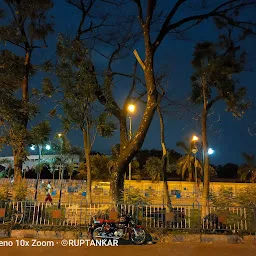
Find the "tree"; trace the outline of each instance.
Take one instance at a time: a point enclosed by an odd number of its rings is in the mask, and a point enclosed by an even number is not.
[[[0,67],[4,68],[5,72],[0,74],[1,92],[1,111],[0,115],[4,128],[1,132],[1,142],[12,146],[14,159],[14,175],[15,181],[20,181],[22,170],[22,164],[25,159],[27,154],[26,150],[28,133],[28,122],[34,117],[37,112],[37,106],[30,102],[30,90],[29,81],[31,77],[35,72],[35,68],[32,64],[32,56],[36,49],[46,48],[46,38],[49,33],[53,31],[53,23],[48,21],[47,13],[52,8],[53,4],[51,0],[4,0],[5,13],[1,8],[1,13],[2,25],[0,27],[0,42],[4,42],[6,46],[10,48],[13,52],[9,50],[1,50],[1,56]],[[19,51],[19,54],[24,54],[25,58],[14,54],[14,48]]]
[[[256,160],[255,155],[246,153],[243,153],[244,161],[245,159],[245,164],[239,167],[238,172],[239,175],[241,180],[243,181],[247,181],[249,178],[249,181],[253,183],[256,182]]]
[[[168,210],[169,211],[171,211],[172,210],[170,194],[169,193],[168,182],[167,177],[167,173],[169,165],[168,152],[166,149],[165,139],[165,135],[164,130],[165,132],[164,125],[164,120],[163,118],[161,106],[159,105],[157,108],[157,110],[160,122],[160,133],[162,149],[163,153],[162,162],[162,173],[164,185],[164,189],[167,202]]]
[[[144,77],[143,83],[145,91],[139,95],[134,96],[137,78],[136,73],[131,74],[120,74],[127,77],[131,77],[133,81],[131,88],[122,106],[118,104],[113,95],[115,80],[114,78],[121,73],[113,70],[112,64],[117,58],[120,53],[121,49],[131,49],[122,42],[113,42],[115,38],[112,31],[107,30],[113,39],[111,42],[104,40],[106,38],[98,37],[101,42],[105,42],[109,47],[113,46],[113,53],[107,56],[108,63],[103,86],[95,75],[98,86],[95,94],[102,105],[119,120],[120,138],[120,155],[111,167],[112,179],[111,183],[112,197],[113,202],[118,203],[122,197],[124,186],[124,174],[130,162],[135,156],[142,146],[160,99],[157,86],[155,73],[156,71],[155,55],[165,37],[169,34],[174,33],[181,34],[188,29],[197,25],[209,18],[216,17],[221,17],[226,21],[237,27],[247,28],[253,25],[249,22],[240,21],[240,14],[239,10],[254,7],[255,1],[249,0],[235,0],[231,1],[227,0],[221,3],[216,2],[206,3],[205,1],[203,6],[198,6],[198,1],[193,4],[201,9],[190,15],[185,15],[179,18],[177,14],[184,8],[189,8],[185,0],[177,0],[172,7],[158,12],[157,10],[161,8],[157,1],[153,0],[142,2],[139,0],[133,0],[137,8],[139,25],[142,38],[144,45],[144,61],[135,49],[134,54],[142,69]],[[89,15],[96,1],[91,1],[86,5],[84,0],[79,3],[75,1],[68,1],[80,11],[81,17],[77,31],[76,39],[80,39],[89,31],[91,34],[97,28],[107,27],[105,23],[95,24],[98,19],[88,22],[93,15]],[[131,141],[128,140],[127,121],[126,123],[127,111],[127,107],[130,100],[144,97],[146,101],[144,112],[138,129],[135,135]],[[119,36],[127,31],[122,22],[122,29],[118,30]],[[138,31],[138,26],[133,26],[133,22],[128,23],[134,30]],[[122,1],[118,1],[116,5],[121,6]],[[96,70],[92,62],[92,71]],[[128,36],[135,35],[129,31]],[[154,31],[153,26],[157,27],[157,31]],[[102,2],[100,8],[104,8]],[[190,12],[183,12],[184,14]]]
[[[55,136],[55,141],[52,143],[53,149],[58,155],[54,160],[52,164],[52,169],[56,169],[56,167],[59,171],[60,191],[59,199],[58,208],[60,208],[62,195],[62,185],[64,176],[64,172],[66,171],[68,176],[68,171],[69,169],[69,172],[71,167],[74,162],[74,158],[78,155],[80,159],[79,160],[80,163],[81,159],[81,151],[79,148],[73,147],[68,139],[65,134],[59,134]]]
[[[243,33],[236,42],[232,37],[232,29],[228,29],[228,33],[220,34],[220,42],[215,44],[210,42],[199,43],[196,45],[192,63],[196,71],[191,77],[192,83],[192,101],[196,104],[202,104],[202,138],[204,158],[204,185],[202,207],[204,216],[209,195],[209,161],[208,148],[207,125],[207,119],[209,112],[216,103],[221,100],[225,102],[227,107],[227,111],[232,112],[235,117],[241,117],[246,109],[249,107],[249,103],[245,100],[246,92],[246,87],[237,88],[237,80],[235,76],[240,73],[243,69],[245,61],[245,55],[237,44],[245,38],[246,34]]]
[[[91,158],[91,165],[92,175],[92,179],[95,180],[109,181],[110,174],[109,172],[108,165],[110,160],[107,156],[98,154],[96,155],[92,155]]]
[[[95,110],[96,106],[96,98],[93,92],[95,91],[96,86],[94,79],[94,75],[90,71],[90,57],[88,54],[88,50],[82,41],[72,41],[60,35],[57,46],[57,53],[59,57],[59,62],[56,69],[57,74],[60,80],[60,84],[63,91],[64,98],[60,101],[64,111],[62,119],[65,131],[68,131],[73,128],[76,129],[80,129],[82,133],[84,145],[84,154],[86,162],[87,178],[87,201],[91,204],[91,188],[92,178],[91,159],[90,157],[91,151],[96,135],[99,134],[104,137],[110,137],[115,129],[115,124],[109,120],[107,113],[98,114]]]
[[[160,181],[161,177],[163,162],[161,159],[153,156],[153,157],[148,158],[144,167],[146,175],[150,177],[152,180],[153,181]]]
[[[221,178],[237,178],[238,165],[230,163],[228,163],[222,166],[218,166],[216,170],[217,172],[218,177]]]
[[[202,174],[202,166],[199,160],[197,159],[192,155],[191,156],[192,150],[192,145],[188,146],[184,142],[180,141],[182,142],[177,142],[176,145],[184,150],[185,154],[185,155],[180,158],[177,163],[177,168],[178,166],[177,172],[179,175],[180,173],[183,179],[187,173],[189,177],[189,181],[193,181],[193,176],[195,181],[195,177],[194,173],[196,168],[197,176],[198,177],[200,177]]]

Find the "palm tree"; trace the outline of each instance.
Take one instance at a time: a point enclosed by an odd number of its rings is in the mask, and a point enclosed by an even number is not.
[[[252,183],[256,182],[256,158],[254,154],[250,154],[244,153],[242,154],[245,160],[245,164],[239,167],[238,172],[239,175],[241,180],[244,181],[246,181],[248,178]]]
[[[195,168],[198,173],[197,176],[202,175],[202,166],[201,162],[192,155],[191,146],[189,146],[184,142],[180,141],[176,143],[177,146],[183,149],[185,154],[178,160],[177,165],[177,174],[181,175],[183,179],[187,173],[189,177],[189,181],[195,180],[194,174]]]

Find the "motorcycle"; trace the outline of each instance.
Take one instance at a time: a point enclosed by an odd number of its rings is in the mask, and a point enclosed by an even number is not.
[[[110,239],[115,239],[117,240],[121,238],[125,239],[128,234],[129,236],[129,240],[133,242],[134,244],[139,245],[143,244],[145,242],[146,238],[146,233],[143,227],[136,224],[132,217],[129,215],[124,215],[126,216],[121,216],[118,221],[102,219],[95,219],[94,218],[93,223],[89,228],[89,232],[93,240]]]

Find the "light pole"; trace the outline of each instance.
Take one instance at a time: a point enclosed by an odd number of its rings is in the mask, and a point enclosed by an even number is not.
[[[197,184],[197,179],[196,162],[196,154],[198,151],[198,147],[197,149],[196,142],[200,141],[198,137],[194,135],[192,138],[191,143],[191,150],[194,155],[195,159],[194,166],[195,164],[195,184]],[[204,154],[204,150],[202,150],[202,159],[203,173],[204,175],[204,160],[205,156]],[[215,154],[214,153],[215,151],[211,148],[208,148],[207,153],[209,155]],[[197,189],[197,186],[196,187]]]
[[[61,170],[61,175],[60,190],[59,201],[58,205],[58,209],[60,209],[61,202],[62,192],[62,184],[63,180],[64,166],[63,167],[62,162],[60,166]],[[61,148],[60,146],[61,159],[62,161],[62,157],[63,143],[62,134],[60,133],[59,132],[58,136],[60,140],[60,142]]]
[[[35,193],[34,200],[37,200],[38,188],[39,179],[40,177],[39,178],[41,166],[42,150],[43,146],[44,145],[40,144],[38,146],[37,144],[38,150],[38,166],[36,172],[37,175],[35,189]],[[48,143],[45,147],[46,150],[50,150],[51,148],[51,147]],[[37,148],[35,147],[37,146],[33,145],[29,148],[34,151]],[[39,171],[38,169],[39,167]]]
[[[196,143],[199,139],[198,137],[194,135],[192,138],[191,145],[191,150],[194,155],[194,164],[195,180],[195,192],[197,195],[197,177],[196,162],[196,154],[198,151],[198,147],[197,149]]]
[[[132,138],[132,118],[133,117],[129,116],[129,139],[131,142]],[[135,105],[131,104],[128,106],[128,110],[131,114],[132,113],[135,111]],[[130,161],[129,166],[129,180],[131,180],[132,163],[132,161]]]

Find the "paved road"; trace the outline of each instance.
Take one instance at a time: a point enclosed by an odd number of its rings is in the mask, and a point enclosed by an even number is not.
[[[32,240],[26,239],[25,240],[30,242],[30,246],[26,247],[17,247],[15,239],[1,239],[0,244],[4,241],[13,241],[13,247],[0,246],[0,251],[0,256],[7,256],[54,256],[58,255],[65,256],[85,256],[89,255],[98,256],[106,255],[117,256],[156,256],[160,255],[177,256],[256,256],[256,245],[234,244],[193,244],[179,243],[167,244],[159,243],[151,245],[136,246],[132,245],[123,245],[116,247],[89,247],[85,246],[79,247],[62,247],[59,240],[56,244],[57,240],[53,240],[55,243],[53,247],[31,247]]]

